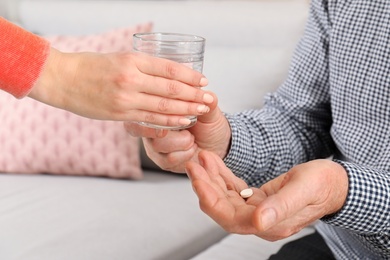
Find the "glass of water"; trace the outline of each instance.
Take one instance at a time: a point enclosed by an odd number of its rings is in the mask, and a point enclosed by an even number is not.
[[[184,64],[193,69],[202,73],[205,47],[205,38],[199,36],[187,34],[153,32],[151,33],[138,33],[133,35],[133,47],[134,51],[141,52],[154,56],[167,59]],[[139,124],[153,128],[175,130],[185,129],[194,125],[197,120],[197,116],[188,116],[187,118],[191,120],[191,124],[184,126],[164,126],[152,124],[145,122],[138,122]]]

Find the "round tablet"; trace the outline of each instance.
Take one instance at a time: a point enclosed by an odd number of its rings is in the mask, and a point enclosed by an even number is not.
[[[240,192],[240,194],[242,198],[248,198],[252,196],[253,194],[253,190],[249,188],[245,189]]]

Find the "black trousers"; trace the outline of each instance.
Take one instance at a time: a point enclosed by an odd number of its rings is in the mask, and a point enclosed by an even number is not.
[[[335,259],[330,249],[325,242],[321,235],[317,231],[314,233],[290,242],[282,246],[280,250],[277,253],[270,256],[269,260],[335,260]]]

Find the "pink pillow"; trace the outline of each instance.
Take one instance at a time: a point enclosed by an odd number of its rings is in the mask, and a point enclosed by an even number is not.
[[[52,46],[64,52],[98,52],[105,53],[123,51],[131,51],[133,46],[132,45],[132,37],[134,33],[141,32],[148,32],[152,31],[153,25],[152,23],[146,23],[131,27],[120,28],[98,34],[87,35],[79,36],[70,36],[56,35],[46,36],[45,38],[49,40],[52,44]]]
[[[70,175],[79,175],[102,176],[117,178],[139,179],[144,176],[141,169],[139,139],[131,136],[125,130],[122,122],[102,121],[84,118],[66,111],[54,108],[29,98],[18,100],[4,92],[0,92],[0,172],[21,173],[40,173]],[[152,30],[152,24],[148,23],[134,27],[122,28],[94,35],[78,36],[53,36],[47,37],[54,47],[66,52],[92,51],[99,52],[131,51],[132,47],[132,34],[136,32],[147,32]]]

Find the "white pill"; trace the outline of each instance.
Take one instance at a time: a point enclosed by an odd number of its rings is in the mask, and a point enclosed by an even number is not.
[[[245,189],[240,192],[241,197],[244,198],[248,198],[252,196],[253,194],[253,190],[249,188],[247,189]]]

